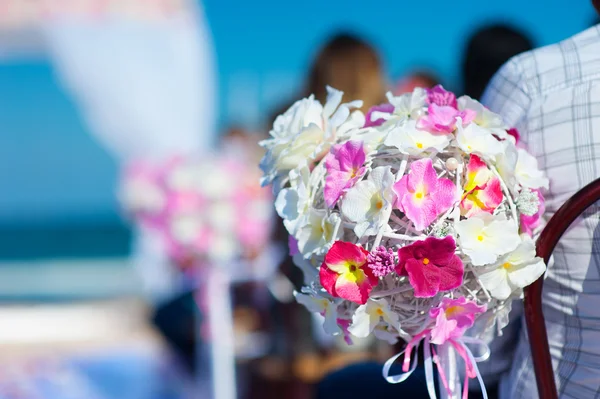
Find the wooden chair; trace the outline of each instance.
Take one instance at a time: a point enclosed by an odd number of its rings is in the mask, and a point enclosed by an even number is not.
[[[537,385],[540,399],[557,399],[558,395],[552,366],[546,328],[542,311],[542,294],[543,276],[525,289],[525,315]],[[550,220],[542,232],[536,244],[538,256],[544,259],[547,264],[552,253],[560,238],[575,220],[579,216],[589,207],[600,199],[600,179],[596,179],[576,193],[566,202],[560,208]]]

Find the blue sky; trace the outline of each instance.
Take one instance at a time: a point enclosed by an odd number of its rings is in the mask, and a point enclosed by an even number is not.
[[[448,87],[460,88],[457,75],[464,42],[469,33],[488,22],[507,21],[531,34],[538,46],[553,43],[584,29],[591,24],[595,13],[587,1],[567,3],[563,0],[445,1],[379,1],[368,7],[366,1],[350,0],[305,0],[300,2],[265,0],[252,2],[237,0],[207,0],[204,6],[213,36],[218,66],[220,121],[223,126],[232,123],[258,125],[263,115],[279,103],[288,100],[302,81],[306,67],[320,44],[330,33],[340,29],[353,31],[363,35],[381,49],[390,75],[397,76],[420,64],[436,70]],[[46,60],[3,60],[0,64],[0,223],[45,222],[114,218],[118,215],[114,192],[116,167],[109,155],[87,136],[86,129],[73,104],[54,79],[52,67]]]

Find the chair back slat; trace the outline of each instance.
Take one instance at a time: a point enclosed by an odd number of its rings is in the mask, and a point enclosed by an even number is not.
[[[542,308],[542,289],[544,275],[525,289],[524,309],[532,357],[540,399],[557,399],[558,395],[552,365],[546,328]],[[536,244],[537,255],[545,260],[546,265],[560,238],[577,218],[588,208],[600,199],[600,179],[596,179],[576,193],[567,201],[561,207],[549,221],[543,230]]]

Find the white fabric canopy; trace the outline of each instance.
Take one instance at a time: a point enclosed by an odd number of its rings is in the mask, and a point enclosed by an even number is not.
[[[68,17],[50,19],[43,24],[43,34],[51,58],[61,78],[79,103],[93,134],[122,161],[136,157],[160,157],[174,153],[185,153],[201,151],[210,147],[215,139],[215,99],[213,54],[209,33],[200,10],[190,4],[188,9],[164,19],[150,20],[123,18],[112,15],[97,19]]]

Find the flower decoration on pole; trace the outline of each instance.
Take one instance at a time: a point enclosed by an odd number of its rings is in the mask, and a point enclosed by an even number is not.
[[[172,157],[163,161],[139,161],[134,163],[125,171],[121,191],[121,201],[127,213],[132,216],[135,223],[156,233],[161,239],[173,264],[192,273],[208,265],[221,264],[244,258],[251,259],[256,257],[267,248],[271,238],[272,222],[272,194],[256,182],[259,176],[255,168],[239,157],[225,152],[199,157]]]
[[[467,96],[458,97],[439,86],[427,90],[419,88],[400,96],[388,95],[389,103],[373,107],[366,116],[352,107],[356,102],[342,103],[340,92],[331,89],[327,104],[323,107],[311,97],[296,103],[277,121],[265,146],[270,152],[263,161],[264,183],[272,183],[278,212],[297,246],[294,260],[304,273],[307,286],[302,295],[315,297],[312,303],[303,296],[297,298],[312,311],[330,315],[327,322],[337,321],[339,328],[333,333],[362,337],[372,335],[387,342],[407,341],[406,351],[390,360],[384,367],[384,378],[393,383],[402,382],[412,370],[411,356],[415,347],[423,343],[426,363],[435,358],[445,397],[460,398],[460,380],[451,359],[463,357],[467,379],[477,376],[477,366],[469,345],[486,346],[482,339],[491,334],[471,328],[480,317],[490,326],[506,314],[512,300],[520,298],[524,287],[539,278],[546,268],[542,259],[536,258],[532,238],[543,223],[543,189],[548,187],[548,180],[533,157],[523,148],[516,148],[515,132],[504,124],[501,117]],[[403,354],[403,375],[390,375],[391,363]],[[297,149],[293,144],[314,133],[315,125],[320,129],[312,142]],[[433,384],[433,373],[428,371],[427,380]],[[331,299],[330,303],[320,302],[323,295]]]

